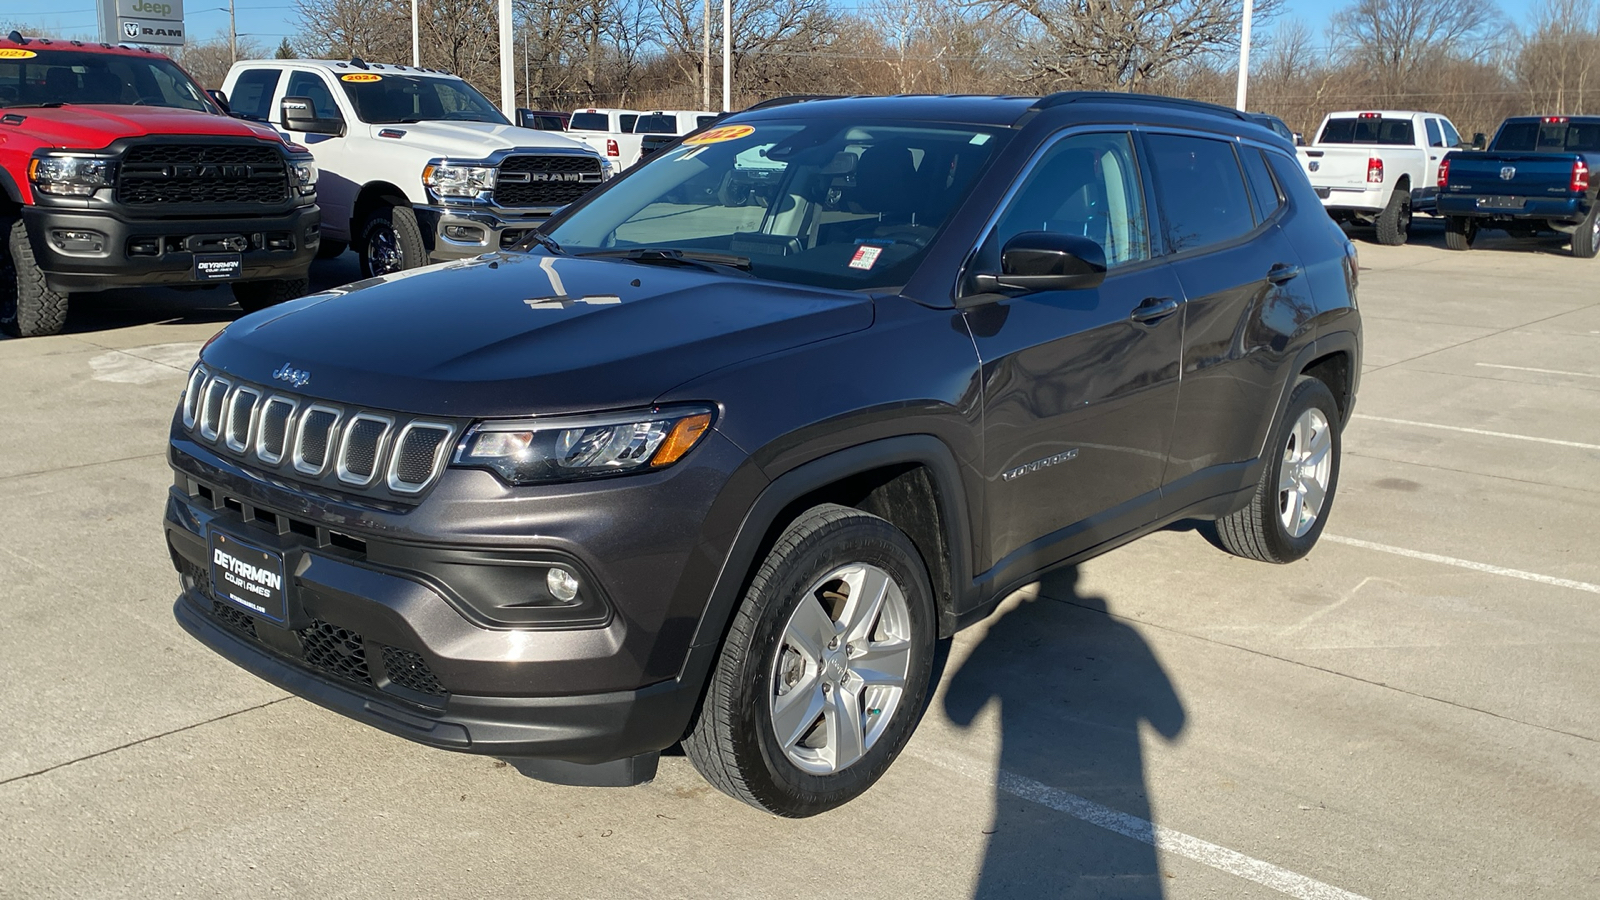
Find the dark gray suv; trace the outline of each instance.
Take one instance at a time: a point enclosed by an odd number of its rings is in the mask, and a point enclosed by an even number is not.
[[[1323,212],[1284,140],[1229,109],[1141,95],[1063,94],[1042,98],[904,97],[774,101],[686,138],[567,210],[518,249],[351,285],[242,318],[205,347],[172,425],[166,536],[183,584],[175,616],[192,635],[250,672],[345,715],[433,747],[498,756],[539,778],[577,784],[632,784],[651,778],[660,752],[677,744],[720,790],[780,815],[810,816],[870,788],[905,744],[925,706],[936,644],[1048,569],[1088,558],[1181,519],[1215,519],[1217,541],[1240,556],[1287,563],[1310,550],[1328,517],[1361,362],[1355,250]]]

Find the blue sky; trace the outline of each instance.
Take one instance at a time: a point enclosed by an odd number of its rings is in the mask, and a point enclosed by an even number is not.
[[[91,39],[96,37],[96,8],[94,0],[6,0],[0,22],[19,22]],[[294,5],[286,0],[235,0],[238,31],[271,48],[294,31]],[[219,32],[226,34],[228,19],[225,0],[185,0],[185,17],[190,36],[196,39],[205,39]],[[1345,4],[1326,0],[1289,0],[1287,16],[1301,19],[1319,34],[1331,11]],[[1535,0],[1499,0],[1500,6],[1514,23],[1521,24],[1529,16]]]

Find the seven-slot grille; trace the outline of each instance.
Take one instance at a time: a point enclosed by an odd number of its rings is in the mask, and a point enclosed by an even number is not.
[[[141,144],[130,147],[123,156],[117,179],[116,197],[119,203],[135,206],[226,203],[261,205],[281,204],[290,199],[287,164],[284,155],[272,145],[253,139],[244,142],[192,144],[177,143]]]
[[[504,207],[554,207],[574,202],[602,181],[601,162],[597,156],[568,154],[564,155],[519,155],[507,157],[500,165],[494,196],[495,202]]]
[[[201,441],[271,469],[291,470],[299,475],[334,486],[366,492],[381,489],[403,496],[417,495],[433,483],[445,466],[458,426],[454,423],[425,420],[310,400],[240,382],[197,366],[190,376],[181,411],[182,425]]]

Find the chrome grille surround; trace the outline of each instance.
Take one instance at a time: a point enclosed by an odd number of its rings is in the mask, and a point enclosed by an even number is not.
[[[178,414],[184,432],[214,450],[295,479],[363,495],[414,498],[435,483],[447,465],[454,438],[461,433],[465,422],[428,419],[307,398],[240,381],[199,364],[191,374]]]

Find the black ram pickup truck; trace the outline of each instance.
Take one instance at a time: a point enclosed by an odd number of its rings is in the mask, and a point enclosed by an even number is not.
[[[1600,117],[1512,117],[1503,122],[1486,151],[1453,151],[1441,162],[1438,178],[1438,213],[1445,218],[1447,246],[1456,250],[1469,250],[1480,230],[1498,227],[1517,237],[1533,237],[1546,230],[1571,235],[1571,253],[1578,258],[1592,258],[1600,252],[1600,180],[1591,176],[1600,165]]]
[[[1215,519],[1218,543],[1248,559],[1287,563],[1310,551],[1329,517],[1362,360],[1355,249],[1323,212],[1287,141],[1230,109],[1163,98],[1073,92],[1037,98],[910,97],[766,102],[692,136],[574,204],[518,248],[295,300],[234,322],[203,350],[172,423],[165,535],[183,586],[174,613],[191,635],[253,674],[352,718],[433,747],[502,757],[534,777],[576,784],[633,784],[653,777],[659,752],[680,743],[707,780],[734,797],[787,817],[817,814],[867,791],[905,745],[926,703],[936,645],[1048,570],[1103,553],[1181,519]],[[772,174],[745,192],[718,189],[750,164]]]

